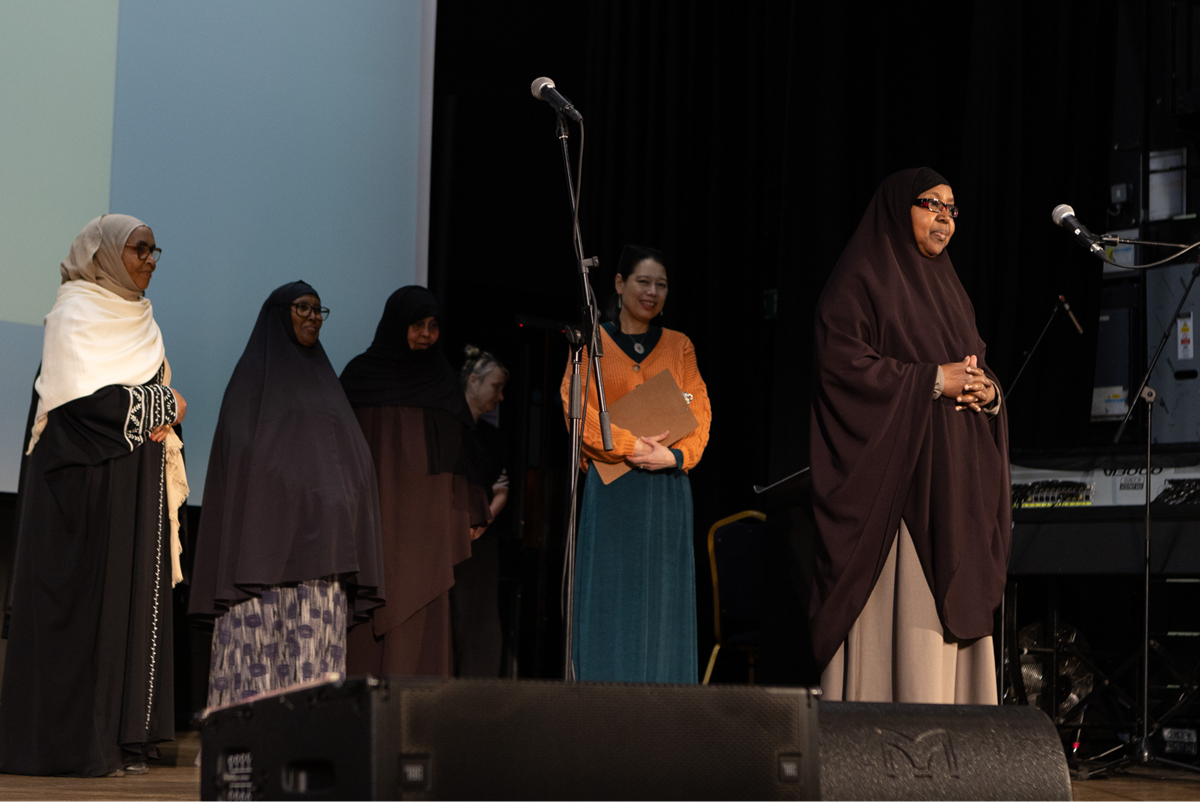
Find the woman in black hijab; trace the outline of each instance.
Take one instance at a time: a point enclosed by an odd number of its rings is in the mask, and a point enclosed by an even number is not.
[[[1009,550],[1011,510],[1006,422],[995,377],[987,367],[971,304],[944,249],[955,232],[958,211],[949,182],[927,167],[894,173],[881,184],[822,294],[816,318],[816,369],[811,442],[814,510],[819,532],[811,617],[815,657],[824,670],[822,683],[828,698],[861,701],[992,703],[997,701],[991,638],[994,612],[1003,592]]]
[[[346,626],[383,602],[384,590],[377,487],[369,450],[318,337],[326,314],[314,289],[302,281],[277,288],[264,303],[250,339],[225,392],[211,452],[192,583],[189,614],[204,621],[215,621],[208,705],[224,704],[328,673],[345,673]]]
[[[340,378],[371,451],[379,481],[385,580],[389,588],[389,602],[374,613],[372,625],[357,628],[350,634],[348,666],[352,673],[448,676],[452,673],[451,617],[449,591],[454,582],[453,566],[471,555],[471,539],[481,533],[489,520],[485,488],[468,483],[470,432],[473,419],[457,375],[441,351],[436,299],[426,288],[411,285],[395,292],[388,300],[371,347],[349,363]]]

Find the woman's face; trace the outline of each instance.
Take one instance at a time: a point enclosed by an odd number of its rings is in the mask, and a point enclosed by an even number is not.
[[[507,381],[507,377],[502,369],[494,366],[491,370],[482,376],[470,375],[468,379],[467,393],[474,402],[472,406],[478,409],[483,414],[490,412],[504,399],[503,391]]]
[[[945,208],[937,213],[915,205],[910,208],[914,237],[918,248],[925,257],[932,258],[939,256],[949,242],[955,231],[955,221]],[[953,191],[948,185],[940,184],[920,193],[919,198],[935,198],[947,204],[954,204]]]
[[[636,320],[648,323],[661,312],[668,292],[666,269],[662,264],[647,257],[637,264],[626,280],[618,273],[615,283],[616,292],[621,296],[622,309]]]
[[[157,265],[157,259],[152,250],[157,247],[152,230],[148,227],[143,225],[136,228],[131,233],[122,252],[122,262],[135,286],[143,292],[147,289]],[[148,255],[145,260],[141,259],[138,254],[139,248]]]
[[[291,317],[294,330],[298,341],[302,346],[311,347],[318,341],[320,329],[323,323],[319,310],[320,300],[315,294],[306,293],[294,299],[291,308]],[[297,308],[298,305],[307,305],[311,311],[304,317]]]
[[[408,346],[412,350],[424,350],[433,346],[438,340],[440,333],[436,317],[430,316],[414,323],[409,326],[407,337]]]

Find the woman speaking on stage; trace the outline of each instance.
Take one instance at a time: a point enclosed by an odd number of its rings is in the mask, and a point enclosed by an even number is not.
[[[818,531],[811,617],[813,644],[826,698],[853,701],[993,704],[997,702],[992,619],[1003,594],[1010,543],[1011,507],[1006,423],[995,375],[988,369],[971,302],[961,284],[946,249],[955,232],[959,211],[949,182],[929,168],[904,170],[887,178],[878,189],[819,299],[815,323],[816,369],[811,422],[811,456],[814,508]]]
[[[604,384],[610,405],[660,372],[669,370],[679,388],[690,397],[690,409],[700,425],[668,449],[669,432],[640,437],[613,425],[614,451],[603,451],[595,383],[589,385],[583,430],[583,470],[587,469],[576,553],[574,652],[578,679],[600,681],[694,683],[698,681],[692,498],[687,472],[699,463],[708,440],[712,411],[690,338],[656,323],[668,295],[668,272],[662,252],[630,244],[625,247],[615,280],[616,303],[602,327]],[[605,486],[592,462],[628,462],[634,469]],[[564,409],[569,401],[570,366],[561,386]]]
[[[188,492],[180,441],[172,426],[183,420],[186,404],[172,388],[163,339],[145,293],[161,256],[151,229],[134,217],[109,213],[87,223],[61,265],[62,284],[45,322],[42,364],[35,383],[20,482],[8,642],[0,705],[0,773],[91,776],[146,772],[146,758],[156,756],[156,743],[174,739],[172,586],[180,580],[178,514]]]

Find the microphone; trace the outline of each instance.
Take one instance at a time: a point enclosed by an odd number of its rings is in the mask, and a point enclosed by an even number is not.
[[[574,106],[572,102],[564,96],[556,89],[554,81],[547,77],[540,77],[531,82],[531,93],[537,99],[546,101],[555,108],[556,112],[567,117],[576,122],[582,123],[582,115]]]
[[[1075,217],[1074,210],[1070,205],[1060,204],[1052,210],[1052,219],[1055,224],[1070,230],[1081,246],[1100,258],[1107,260],[1105,250],[1098,237],[1093,234]]]
[[[1071,309],[1064,296],[1061,295],[1057,298],[1069,316],[1075,327],[1081,336],[1083,333],[1083,328],[1071,310]]]

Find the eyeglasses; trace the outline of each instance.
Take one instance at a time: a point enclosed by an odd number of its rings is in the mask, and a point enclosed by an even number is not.
[[[913,205],[928,209],[936,214],[945,209],[951,218],[957,218],[959,215],[959,208],[954,205],[945,203],[935,198],[919,198],[913,201]]]
[[[326,320],[330,313],[330,309],[323,307],[315,307],[307,303],[293,303],[291,306],[301,318],[307,318],[315,314],[322,320]]]
[[[135,250],[139,259],[145,261],[153,254],[156,262],[161,259],[162,249],[157,247],[152,248],[146,243],[140,242],[136,245],[126,245],[125,248],[131,248]]]

